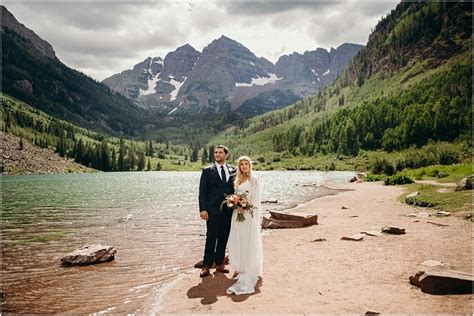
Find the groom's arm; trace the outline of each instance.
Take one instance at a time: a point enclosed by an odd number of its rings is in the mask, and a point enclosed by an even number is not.
[[[200,215],[201,219],[206,220],[208,219],[207,205],[206,200],[207,196],[208,184],[208,179],[206,169],[203,169],[200,179],[199,190],[199,205]]]

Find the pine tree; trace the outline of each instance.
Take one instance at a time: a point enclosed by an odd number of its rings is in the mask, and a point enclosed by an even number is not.
[[[198,149],[195,147],[192,149],[191,162],[197,162],[198,158]]]
[[[147,151],[146,155],[149,156],[153,156],[154,153],[152,141],[151,139],[148,144]]]
[[[61,157],[65,157],[66,153],[66,148],[65,141],[63,133],[58,139],[58,141],[56,147],[56,151]]]
[[[106,171],[110,171],[111,169],[111,164],[110,151],[107,143],[106,140],[103,140],[100,145],[100,160],[99,158],[100,165],[100,170]]]
[[[156,169],[154,170],[159,171],[163,170],[162,169],[162,167],[159,161],[157,161]]]
[[[23,150],[24,147],[23,140],[20,136],[19,146],[20,150]]]
[[[74,160],[79,163],[81,163],[83,162],[84,150],[84,144],[81,138],[79,141],[75,143],[74,156]]]
[[[137,163],[136,155],[134,146],[132,145],[128,152],[128,170],[134,171],[135,170],[135,166]]]
[[[111,171],[115,171],[117,170],[117,166],[116,155],[115,147],[112,147],[111,161],[110,170]]]
[[[151,166],[151,159],[148,159],[147,168],[146,170],[149,171],[151,171],[152,167]]]
[[[6,111],[5,126],[5,130],[6,134],[10,129],[12,124],[12,118],[10,112],[11,111]]]
[[[98,142],[95,146],[95,148],[92,161],[92,165],[94,169],[102,170],[101,169],[101,152],[100,145]]]
[[[208,158],[207,152],[206,148],[204,148],[202,153],[201,160],[202,164],[205,164],[207,162]]]
[[[120,139],[119,146],[119,152],[117,164],[117,170],[120,171],[126,171],[126,161],[125,163],[126,150],[125,146],[124,141],[121,137]]]
[[[138,154],[137,171],[142,171],[145,167],[145,154],[141,151],[140,150]]]
[[[208,161],[209,163],[213,162],[213,160],[214,146],[212,145],[209,146],[208,157]]]

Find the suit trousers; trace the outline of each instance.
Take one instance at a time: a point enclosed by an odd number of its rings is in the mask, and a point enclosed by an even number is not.
[[[207,228],[206,239],[203,263],[203,266],[210,268],[215,261],[215,265],[224,264],[225,252],[230,230],[232,214],[232,210],[224,207],[222,211],[218,213],[209,213],[209,217],[206,223]]]

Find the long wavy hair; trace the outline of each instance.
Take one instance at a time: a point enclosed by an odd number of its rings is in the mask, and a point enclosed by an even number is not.
[[[242,172],[240,168],[240,163],[243,161],[248,161],[250,166],[248,174],[249,180],[251,183],[252,184],[253,184],[252,169],[252,161],[250,157],[246,156],[241,156],[237,159],[236,163],[237,165],[237,169],[236,176],[234,182],[234,187],[237,188],[242,182],[242,178],[244,174]]]

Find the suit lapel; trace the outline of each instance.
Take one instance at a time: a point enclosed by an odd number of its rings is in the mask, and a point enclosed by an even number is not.
[[[213,172],[215,176],[220,183],[223,183],[219,174],[219,171],[215,163],[212,168],[213,170]]]
[[[228,168],[229,173],[229,177],[227,182],[231,181],[231,180],[235,175],[236,171],[237,170],[231,167],[227,166]]]

